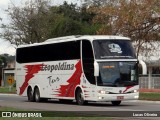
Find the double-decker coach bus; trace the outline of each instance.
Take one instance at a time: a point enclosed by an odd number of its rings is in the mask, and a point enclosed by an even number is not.
[[[45,41],[45,42],[19,46],[16,51],[16,80],[17,94],[23,96],[27,96],[29,101],[39,102],[43,100],[54,99],[58,99],[62,102],[70,102],[74,100],[80,105],[86,104],[89,101],[94,101],[98,102],[103,101],[110,101],[114,105],[118,105],[124,100],[131,100],[138,99],[139,95],[138,88],[139,90],[138,79],[138,61],[132,46],[130,39],[126,37],[114,36],[88,36],[69,36],[50,39]]]

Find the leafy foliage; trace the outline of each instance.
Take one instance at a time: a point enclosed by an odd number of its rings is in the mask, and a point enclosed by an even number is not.
[[[160,7],[160,2],[157,0],[138,0],[140,1],[134,0],[130,0],[132,1],[126,0],[112,0],[114,1],[109,0],[105,1],[101,0],[100,2],[101,6],[97,6],[93,5],[94,6],[90,7],[90,11],[94,12],[96,15],[93,22],[97,23],[97,22],[102,24],[102,26],[97,32],[97,34],[104,34],[121,35],[130,37],[132,40],[136,42],[137,54],[139,53],[140,49],[140,48],[144,50],[145,50],[142,45],[145,42],[149,42],[156,41],[160,39],[160,33],[159,35],[160,29],[160,10],[159,5]],[[94,3],[96,0],[91,1]]]
[[[6,57],[1,55],[0,58],[0,67],[4,67],[8,64],[7,63]]]
[[[13,44],[19,45],[20,44],[26,44],[38,42],[41,42],[49,38],[63,36],[69,35],[86,34],[95,34],[96,32],[96,28],[99,26],[91,23],[94,16],[93,14],[88,13],[86,8],[84,7],[77,7],[76,4],[69,4],[65,1],[63,5],[57,6],[52,6],[48,5],[50,4],[48,0],[40,1],[42,0],[34,0],[32,1],[26,2],[25,6],[23,7],[17,7],[13,5],[6,10],[6,11],[10,17],[11,21],[11,23],[6,25],[2,25],[1,27],[4,31],[1,35],[1,37],[8,40]]]

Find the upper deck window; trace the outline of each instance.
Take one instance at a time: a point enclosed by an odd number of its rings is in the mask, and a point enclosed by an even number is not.
[[[95,55],[96,60],[97,59],[135,59],[136,57],[134,50],[130,41],[128,40],[94,40],[93,43]]]

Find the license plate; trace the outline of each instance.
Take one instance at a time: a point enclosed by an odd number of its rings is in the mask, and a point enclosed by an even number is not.
[[[123,100],[124,98],[124,96],[117,96],[117,100]]]

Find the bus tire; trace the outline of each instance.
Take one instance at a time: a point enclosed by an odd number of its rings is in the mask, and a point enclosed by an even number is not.
[[[119,106],[121,102],[122,101],[111,101],[112,105],[115,106]]]
[[[29,87],[27,91],[27,95],[29,103],[30,102],[34,102],[34,97],[33,92],[31,87]]]
[[[84,100],[83,94],[81,89],[78,89],[77,93],[76,94],[76,101],[78,105],[83,105],[87,104],[87,101]]]
[[[37,86],[34,91],[34,96],[35,102],[40,102],[41,100],[40,96],[40,92]]]

